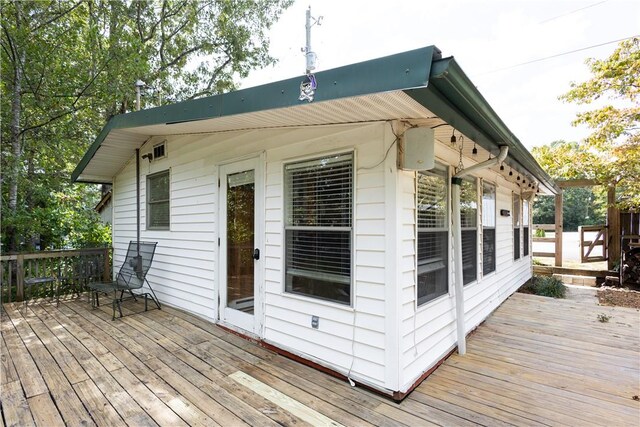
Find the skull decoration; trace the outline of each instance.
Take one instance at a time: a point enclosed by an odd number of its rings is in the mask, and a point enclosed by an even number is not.
[[[313,101],[315,92],[317,85],[315,77],[313,74],[307,74],[304,79],[300,85],[300,93],[299,100],[302,101],[306,100],[309,102]]]

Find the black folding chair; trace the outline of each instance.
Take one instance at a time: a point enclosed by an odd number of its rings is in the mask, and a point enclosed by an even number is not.
[[[135,301],[139,297],[144,297],[145,303],[145,312],[148,308],[148,298],[151,298],[158,309],[162,308],[151,286],[146,278],[149,269],[153,260],[154,255],[157,242],[144,242],[130,241],[125,259],[116,277],[116,280],[111,282],[92,282],[87,285],[90,290],[92,299],[92,307],[99,307],[99,293],[113,294],[112,306],[113,310],[113,315],[112,319],[115,320],[116,307],[121,318],[123,316],[121,306],[125,292],[128,292]],[[149,292],[142,288],[145,284]]]

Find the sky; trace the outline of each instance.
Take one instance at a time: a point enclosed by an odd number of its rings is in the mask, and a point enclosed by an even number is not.
[[[579,141],[590,133],[586,127],[571,126],[577,112],[586,108],[558,100],[559,96],[568,91],[572,82],[581,82],[591,77],[585,62],[587,58],[606,59],[613,51],[618,43],[608,43],[640,34],[640,1],[615,0],[493,1],[452,0],[444,1],[422,0],[367,1],[357,0],[297,0],[270,30],[270,54],[278,60],[277,65],[253,72],[239,84],[244,88],[302,75],[305,70],[305,59],[301,49],[305,44],[305,11],[310,6],[313,17],[323,16],[321,25],[313,25],[311,39],[312,49],[318,56],[316,72],[430,45],[438,46],[444,57],[453,56],[504,122],[526,147],[544,145],[556,140]]]

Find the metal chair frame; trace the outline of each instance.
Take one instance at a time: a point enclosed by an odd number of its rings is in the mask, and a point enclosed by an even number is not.
[[[137,297],[144,297],[145,303],[145,311],[148,311],[148,300],[150,297],[158,309],[162,308],[146,276],[153,260],[157,242],[130,241],[125,259],[114,281],[108,282],[92,282],[87,285],[90,290],[92,307],[96,308],[100,306],[99,297],[100,293],[108,294],[113,293],[112,306],[113,311],[112,320],[115,320],[116,308],[119,314],[119,317],[123,317],[121,304],[124,299],[124,292],[131,294],[131,298],[137,301]],[[145,283],[150,292],[134,293],[134,290],[138,290],[142,289]],[[118,298],[118,292],[121,294]]]

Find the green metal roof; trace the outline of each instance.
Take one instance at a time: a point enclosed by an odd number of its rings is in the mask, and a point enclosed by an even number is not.
[[[115,116],[107,123],[72,174],[73,181],[96,182],[107,181],[104,175],[93,177],[93,170],[108,170],[114,176],[145,141],[156,132],[166,132],[190,122],[214,123],[236,117],[243,117],[243,128],[251,127],[251,120],[261,113],[281,110],[288,113],[301,109],[317,108],[328,103],[338,103],[346,99],[402,92],[452,126],[495,155],[501,145],[509,145],[510,166],[532,173],[550,192],[556,193],[558,188],[521,143],[509,130],[463,72],[453,58],[442,59],[439,51],[434,45],[321,72],[315,74],[318,85],[313,103],[298,100],[302,76],[251,88]],[[407,117],[385,117],[390,119]]]

